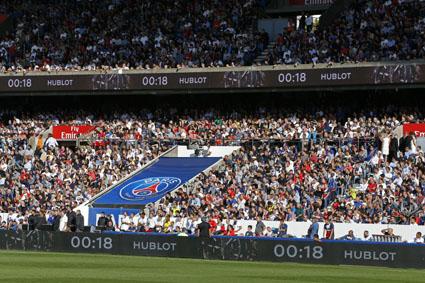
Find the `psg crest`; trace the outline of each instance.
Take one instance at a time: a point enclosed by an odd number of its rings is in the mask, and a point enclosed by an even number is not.
[[[120,190],[119,194],[121,198],[126,200],[133,201],[144,200],[155,197],[159,195],[173,190],[177,188],[181,183],[181,179],[173,177],[152,177],[135,181],[130,183],[126,185]]]

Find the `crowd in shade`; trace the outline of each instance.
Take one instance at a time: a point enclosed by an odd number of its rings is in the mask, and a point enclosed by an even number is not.
[[[258,19],[267,18],[265,14],[267,0],[247,0],[163,1],[119,0],[97,1],[70,1],[4,0],[0,5],[0,13],[3,23],[0,27],[0,63],[3,72],[80,70],[117,70],[164,68],[243,66],[258,64],[280,64],[352,62],[424,58],[425,1],[421,0],[357,0],[329,25],[319,27],[315,24],[311,15],[302,15],[296,26],[294,18],[277,38],[269,38],[268,33],[258,27]],[[255,58],[268,48],[269,43],[275,43],[264,62],[255,63]]]
[[[28,112],[14,109],[0,111],[0,212],[3,216],[3,228],[17,223],[34,225],[57,222],[57,228],[67,229],[65,224],[60,225],[59,220],[65,223],[75,221],[74,208],[142,166],[175,144],[188,144],[196,141],[199,145],[241,145],[241,149],[224,158],[222,164],[210,172],[200,175],[195,181],[162,199],[158,205],[148,207],[140,223],[141,215],[129,216],[123,227],[109,221],[103,222],[110,229],[192,233],[196,223],[202,216],[210,219],[215,233],[230,235],[239,233],[233,221],[244,219],[303,221],[315,219],[349,223],[385,223],[423,225],[425,220],[424,205],[425,180],[424,169],[425,154],[412,134],[399,140],[392,133],[397,126],[409,122],[420,122],[424,120],[423,112],[392,107],[380,108],[367,107],[362,113],[342,109],[298,108],[278,105],[274,107],[259,107],[254,110],[241,107],[228,111],[221,109],[156,107],[129,111],[116,110],[112,112],[79,110]],[[90,143],[76,147],[62,144],[50,136],[42,143],[36,138],[39,133],[56,124],[89,124],[97,126]]]
[[[249,0],[240,0],[220,1],[216,0],[198,1],[188,0],[169,1],[159,0],[151,1],[131,0],[83,1],[75,0],[71,1],[5,0],[0,5],[0,13],[9,16],[14,22],[14,28],[0,35],[0,62],[6,67],[21,69],[48,71],[63,70],[84,70],[107,69],[119,67],[124,69],[228,66],[237,65],[251,65],[254,59],[267,45],[269,40],[267,33],[257,31],[257,22],[259,15],[264,9],[265,1]]]
[[[382,61],[395,60],[410,60],[425,57],[425,0],[357,0],[352,2],[351,6],[329,26],[324,26],[319,29],[312,29],[312,16],[303,15],[300,20],[298,28],[292,26],[287,28],[277,37],[275,45],[269,54],[267,64],[307,64],[343,62]]]

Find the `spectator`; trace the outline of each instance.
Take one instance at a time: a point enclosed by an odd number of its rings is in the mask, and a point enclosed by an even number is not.
[[[415,237],[412,242],[415,243],[420,244],[424,244],[424,237],[423,239],[422,234],[421,232],[417,232]]]
[[[58,147],[58,143],[56,139],[54,138],[52,134],[49,134],[49,137],[47,138],[45,142],[45,146],[46,150],[50,149],[54,149],[54,148]]]
[[[266,226],[262,220],[260,216],[257,216],[257,221],[255,229],[255,235],[256,237],[260,237],[263,236],[264,232],[266,228]]]
[[[381,230],[381,233],[386,236],[395,236],[392,228],[388,228]]]
[[[68,208],[67,215],[66,213],[68,222],[67,224],[68,228],[71,232],[75,232],[76,230],[76,212],[74,211],[70,208]]]
[[[234,230],[236,229],[232,226],[234,225],[229,224],[227,227],[227,230],[225,234],[227,236],[235,236],[237,235],[237,231],[238,233],[241,229],[240,227],[238,230]]]
[[[80,210],[78,210],[76,211],[75,222],[76,228],[76,232],[83,232],[84,230],[84,216],[82,215]]]
[[[62,210],[59,215],[60,215],[61,219],[60,217],[59,230],[62,232],[67,232],[69,231],[69,227],[67,226],[68,220],[67,216]]]
[[[312,31],[313,27],[313,16],[311,15],[307,15],[305,22],[308,34],[309,33]]]
[[[323,238],[328,239],[334,239],[334,225],[330,219],[328,217],[325,221],[323,234]]]
[[[360,239],[363,241],[372,241],[373,239],[374,238],[370,235],[368,230],[365,230],[363,234],[363,237]]]
[[[97,222],[97,226],[101,228],[106,227],[108,219],[106,217],[104,212],[101,212],[100,216]]]
[[[128,231],[130,227],[131,222],[132,222],[130,217],[127,212],[124,212],[123,217],[122,215],[120,229],[122,231]]]
[[[46,225],[47,225],[47,223],[45,215],[43,211],[41,211],[36,214],[36,220],[34,224],[35,226],[35,230],[43,230],[43,226]],[[15,224],[16,225],[16,220],[12,220],[15,221],[14,225]]]
[[[175,234],[176,232],[177,236],[182,237],[187,237],[188,235],[188,234],[181,230],[180,226],[177,226],[176,229]]]
[[[354,235],[354,234],[353,230],[349,230],[347,235],[346,235],[338,239],[341,240],[349,240],[351,241],[358,240]]]
[[[202,238],[206,238],[211,236],[210,231],[210,225],[207,220],[209,220],[205,217],[202,217],[201,221],[202,221],[197,227],[197,236]]]
[[[35,230],[37,222],[36,217],[37,219],[36,212],[33,208],[33,210],[31,210],[31,213],[28,218],[29,230]]]
[[[53,231],[60,231],[61,212],[57,211],[59,210],[54,210],[53,215]]]
[[[285,220],[281,219],[279,224],[278,233],[277,237],[284,238],[284,237],[288,237],[288,231],[287,233],[288,227],[288,225],[283,221]]]
[[[263,234],[264,237],[273,237],[274,235],[273,236],[273,231],[271,227],[269,226],[267,226],[264,233]]]
[[[245,236],[248,237],[253,237],[254,235],[253,231],[251,230],[253,229],[252,225],[248,225],[247,230],[245,233]]]
[[[111,220],[107,220],[106,226],[105,226],[104,230],[107,231],[116,231],[116,230],[112,221]]]
[[[396,136],[392,134],[390,134],[390,139],[391,137],[389,148],[389,154],[388,161],[391,162],[396,158],[398,157],[398,152],[399,142]]]
[[[319,227],[318,219],[317,218],[313,218],[312,220],[312,224],[310,226],[308,230],[307,237],[311,239],[315,238],[314,237],[314,235],[318,235]]]

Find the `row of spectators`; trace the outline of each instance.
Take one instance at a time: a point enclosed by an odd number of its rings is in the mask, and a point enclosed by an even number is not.
[[[14,23],[12,28],[2,27],[0,35],[0,64],[4,72],[25,70],[36,71],[123,69],[240,66],[253,65],[256,57],[267,48],[270,40],[267,32],[258,29],[257,20],[265,14],[266,0],[242,0],[220,1],[216,0],[194,1],[143,1],[139,0],[71,1],[4,0],[0,5],[0,14]],[[354,2],[333,24],[318,29],[313,27],[313,16],[302,15],[297,28],[292,24],[275,39],[275,47],[270,50],[265,64],[324,63],[354,61],[405,60],[425,57],[424,37],[425,23],[425,0],[359,0]]]
[[[353,62],[421,59],[425,58],[425,0],[357,0],[337,18],[335,22],[328,26],[317,29],[312,29],[312,16],[302,16],[298,28],[288,27],[277,37],[275,46],[268,55],[268,64],[293,64],[297,63],[308,64],[340,62]]]
[[[148,216],[142,211],[138,214],[131,213],[130,215],[125,212],[121,220],[121,225],[117,226],[113,224],[113,219],[102,213],[98,221],[98,228],[102,228],[107,231],[136,232],[147,233],[165,233],[174,234],[178,236],[184,236],[195,235],[203,237],[207,237],[215,235],[224,236],[267,237],[292,238],[296,237],[288,233],[288,226],[284,220],[280,220],[278,228],[273,228],[265,225],[262,219],[258,217],[255,225],[248,225],[245,232],[241,233],[242,228],[235,219],[223,221],[219,219],[209,219],[205,217],[200,218],[196,217],[188,218],[173,217],[167,216],[165,218],[160,215],[155,217],[152,213]],[[413,239],[403,239],[395,234],[392,228],[383,229],[380,234],[374,235],[370,234],[368,230],[365,230],[362,235],[355,235],[354,230],[349,230],[345,235],[335,239],[335,229],[332,220],[326,219],[324,225],[323,234],[319,236],[318,229],[319,225],[316,218],[311,224],[303,237],[312,239],[316,241],[338,239],[338,240],[361,241],[404,242],[424,244],[425,240],[421,232],[417,232]],[[206,228],[208,232],[204,231]]]

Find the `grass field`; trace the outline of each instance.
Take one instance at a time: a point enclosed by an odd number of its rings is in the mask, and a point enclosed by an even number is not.
[[[187,283],[196,282],[223,282],[227,283],[244,282],[325,282],[329,283],[338,282],[425,282],[425,270],[380,268],[352,266],[333,266],[279,263],[240,262],[230,261],[215,261],[122,256],[104,255],[54,253],[19,252],[0,252],[0,282],[73,282],[77,283],[90,282],[183,282]]]

